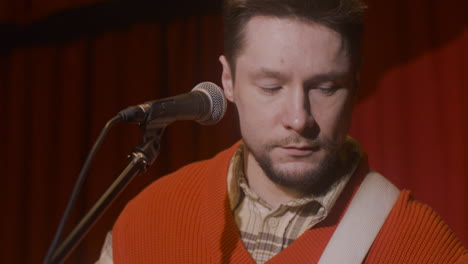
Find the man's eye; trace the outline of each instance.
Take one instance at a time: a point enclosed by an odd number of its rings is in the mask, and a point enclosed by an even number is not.
[[[280,87],[261,87],[260,85],[260,88],[264,91],[268,93],[273,93],[278,91],[282,88]]]
[[[322,93],[326,95],[331,95],[335,93],[339,88],[338,86],[321,86],[317,87],[317,89],[318,90]]]

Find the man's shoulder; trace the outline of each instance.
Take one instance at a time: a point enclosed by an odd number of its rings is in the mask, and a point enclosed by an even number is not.
[[[183,252],[182,256],[187,256],[193,249],[206,242],[201,230],[208,230],[207,219],[212,221],[223,220],[223,214],[214,214],[212,208],[215,207],[223,209],[225,193],[227,188],[227,182],[226,178],[229,167],[230,161],[238,145],[236,144],[230,148],[219,153],[211,159],[195,162],[185,166],[170,174],[155,181],[129,202],[119,216],[113,227],[112,236],[112,246],[115,253],[114,258],[120,259],[125,256],[144,256],[156,248],[166,252],[177,254],[178,249]],[[141,259],[134,261],[141,263]]]
[[[227,149],[220,152],[210,159],[194,162],[184,166],[174,172],[159,178],[148,186],[128,203],[121,215],[135,215],[140,213],[144,210],[156,210],[170,206],[174,206],[175,210],[182,203],[188,202],[197,203],[204,187],[212,182],[213,178],[226,177],[230,160],[239,145],[239,142]],[[187,200],[190,196],[190,201]]]
[[[211,177],[216,177],[226,175],[229,164],[232,157],[240,142],[238,142],[226,149],[221,151],[214,156],[208,159],[193,162],[184,166],[173,172],[162,177],[155,181],[147,187],[137,197],[142,195],[145,196],[145,192],[152,192],[156,190],[166,190],[176,188],[185,188],[194,189],[195,186],[202,184]]]
[[[440,216],[428,205],[414,199],[409,190],[403,190],[400,195],[375,241],[368,257],[372,259],[371,263],[390,263],[392,259],[397,262],[402,263],[454,263],[462,257],[466,258],[468,252],[463,246],[461,242]]]

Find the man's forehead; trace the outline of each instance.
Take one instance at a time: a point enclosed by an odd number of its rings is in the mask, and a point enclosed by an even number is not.
[[[309,78],[310,73],[321,75],[321,79],[334,79],[349,74],[349,57],[344,47],[341,36],[337,33],[321,25],[302,22],[296,19],[284,18],[276,18],[259,16],[253,18],[249,23],[246,30],[241,50],[236,59],[236,69],[240,62],[249,73],[251,78],[266,78],[285,79],[285,75],[290,76],[299,71],[303,71],[305,79]]]
[[[263,29],[269,27],[273,24],[280,25],[288,26],[295,25],[300,25],[304,28],[312,28],[318,31],[329,31],[334,33],[338,38],[342,38],[341,34],[331,27],[325,24],[299,17],[295,16],[279,16],[281,17],[266,15],[256,15],[250,18],[246,22],[243,27],[242,34],[244,34],[249,31],[252,31],[252,29]]]
[[[257,45],[269,46],[269,45],[277,43],[291,44],[292,45],[297,43],[307,45],[312,41],[317,44],[321,42],[326,44],[322,46],[335,46],[337,51],[342,52],[347,54],[347,48],[344,40],[340,33],[325,25],[293,17],[276,17],[259,15],[251,18],[245,25],[242,31],[241,48],[238,55],[242,54],[255,43]],[[292,35],[287,32],[298,32],[303,39],[298,39],[289,41],[284,39]],[[313,46],[307,46],[304,48],[316,48]],[[256,47],[262,51],[264,47]],[[313,38],[306,38],[313,35]]]

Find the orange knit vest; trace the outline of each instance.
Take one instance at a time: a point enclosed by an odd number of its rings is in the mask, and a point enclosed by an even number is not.
[[[251,263],[255,263],[243,245],[230,210],[227,193],[226,178],[229,163],[239,143],[220,153],[212,159],[191,164],[170,175],[163,177],[152,184],[129,203],[121,214],[113,229],[113,256],[115,263]],[[411,199],[409,191],[402,191],[400,196],[370,250],[364,263],[468,263],[468,252],[436,213],[428,207]],[[367,162],[364,158],[328,217],[322,222],[302,235],[287,248],[266,263],[317,263],[321,255],[353,196],[368,170]]]

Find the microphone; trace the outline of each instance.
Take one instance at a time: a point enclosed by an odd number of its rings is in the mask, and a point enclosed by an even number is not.
[[[129,107],[118,113],[122,121],[127,122],[142,122],[155,121],[168,124],[178,120],[194,120],[203,125],[213,125],[220,121],[226,112],[227,102],[222,89],[215,84],[210,82],[202,82],[194,87],[191,92],[163,99],[151,101],[138,105]]]

